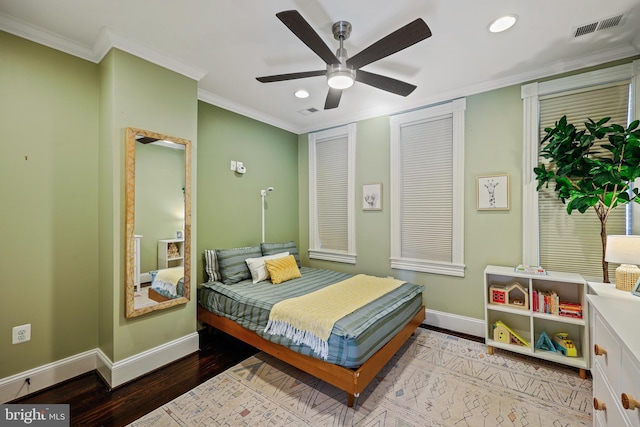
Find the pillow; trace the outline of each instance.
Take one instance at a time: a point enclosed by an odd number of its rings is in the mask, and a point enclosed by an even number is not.
[[[253,283],[255,284],[259,282],[270,278],[269,272],[266,270],[265,263],[266,260],[276,259],[285,257],[289,255],[289,252],[283,252],[278,254],[260,257],[261,258],[247,258],[246,261],[248,267],[250,271]]]
[[[262,255],[260,246],[256,246],[252,247],[248,247],[224,250],[216,249],[216,256],[219,270],[222,282],[226,284],[233,284],[251,278],[251,273],[245,261],[248,258],[254,258],[261,257]]]
[[[273,284],[277,284],[296,278],[300,278],[301,274],[299,270],[294,256],[292,255],[285,256],[287,257],[264,261],[265,265],[270,275]]]
[[[295,243],[292,241],[285,243],[261,243],[262,255],[271,255],[287,251],[295,258],[297,266],[300,267],[301,265],[298,250]]]
[[[221,276],[219,272],[218,267],[217,259],[215,250],[204,250],[205,266],[205,271],[208,277],[208,281],[221,281]]]

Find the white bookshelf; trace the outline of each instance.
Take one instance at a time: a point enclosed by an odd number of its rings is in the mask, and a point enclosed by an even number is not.
[[[184,265],[184,239],[165,239],[158,241],[158,253],[157,255],[158,269],[162,269],[181,266]],[[172,254],[169,248],[174,244],[177,248],[177,253]]]
[[[549,272],[545,275],[515,272],[513,267],[496,266],[488,265],[484,271],[485,329],[485,337],[489,353],[493,353],[494,347],[562,364],[579,368],[581,377],[586,378],[586,370],[590,369],[589,317],[587,299],[587,282],[578,274],[555,272]],[[560,301],[579,303],[582,307],[582,319],[538,312],[533,310],[533,299],[534,291],[554,291],[558,296]],[[577,349],[577,357],[566,356],[559,352],[548,351],[535,348],[537,341],[544,330],[551,340],[556,333],[567,333]],[[515,305],[506,300],[504,304],[493,303],[490,290],[492,286],[508,288],[515,283],[521,285],[528,296],[527,307]],[[494,325],[500,320],[519,336],[528,342],[528,346],[494,340]]]

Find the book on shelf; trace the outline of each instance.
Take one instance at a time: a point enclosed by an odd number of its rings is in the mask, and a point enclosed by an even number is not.
[[[556,292],[552,290],[545,291],[539,290],[534,289],[532,297],[533,301],[533,311],[541,313],[552,314],[559,315],[559,304],[560,306],[559,298]]]
[[[550,290],[545,291],[533,289],[532,294],[532,310],[535,312],[574,318],[583,318],[582,304],[573,302],[561,301],[556,291]]]
[[[566,302],[560,302],[559,307],[559,315],[562,316],[576,318],[583,318],[582,306],[580,303]]]

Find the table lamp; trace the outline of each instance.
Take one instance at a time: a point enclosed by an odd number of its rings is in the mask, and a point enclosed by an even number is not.
[[[640,263],[640,235],[609,235],[607,239],[605,262],[619,263],[620,265],[616,270],[615,276],[616,288],[630,292],[640,277],[640,268],[636,265]]]

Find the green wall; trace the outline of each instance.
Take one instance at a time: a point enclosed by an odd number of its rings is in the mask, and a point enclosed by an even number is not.
[[[0,300],[0,378],[97,348],[98,306],[97,284],[98,262],[97,158],[98,154],[98,66],[0,31],[0,167],[0,219],[2,288]],[[11,344],[12,327],[31,323],[31,342],[15,345]]]
[[[429,309],[483,319],[482,273],[486,264],[515,265],[521,261],[522,239],[521,181],[522,155],[522,104],[519,85],[467,97],[465,128],[465,250],[466,276],[462,278],[389,269],[389,117],[383,117],[357,122],[356,196],[359,200],[363,182],[383,182],[383,211],[364,211],[355,206],[357,265],[308,260],[308,158],[307,135],[297,135],[197,100],[197,82],[115,49],[97,65],[0,31],[0,199],[2,206],[0,233],[4,239],[0,265],[4,274],[0,315],[0,379],[99,347],[113,363],[196,331],[196,284],[203,281],[202,251],[207,248],[225,248],[258,244],[261,236],[260,190],[272,186],[276,189],[266,198],[266,241],[297,241],[306,265],[397,277],[425,285],[425,303]],[[124,143],[126,127],[135,127],[192,140],[193,145],[192,182],[193,266],[191,303],[131,319],[124,318]],[[475,177],[498,172],[510,174],[510,211],[482,212],[475,210]],[[33,339],[25,344],[11,345],[11,327],[31,322]],[[248,171],[243,176],[229,170],[230,160],[243,161]]]
[[[199,284],[203,281],[203,249],[230,248],[260,244],[262,231],[261,222],[261,204],[260,189],[274,187],[265,200],[265,240],[269,242],[284,242],[292,240],[298,243],[298,156],[297,135],[288,132],[200,101],[198,111],[198,224],[197,267]],[[242,161],[247,169],[246,174],[239,174],[230,170],[230,160]]]
[[[468,97],[465,118],[464,212],[465,216],[465,278],[390,269],[390,129],[388,116],[357,122],[356,173],[356,199],[360,200],[363,183],[383,182],[383,211],[364,211],[357,204],[355,218],[357,263],[353,265],[308,259],[306,251],[308,247],[308,135],[299,135],[300,225],[301,247],[305,252],[302,257],[306,264],[317,267],[335,269],[352,273],[363,272],[380,276],[390,275],[425,286],[424,301],[428,309],[480,319],[484,318],[483,288],[483,270],[487,264],[516,265],[521,262],[522,240],[521,200],[522,128],[522,104],[519,85]],[[510,211],[488,212],[476,211],[475,188],[477,175],[508,173],[511,178],[511,207]]]
[[[427,309],[478,319],[484,319],[483,272],[487,264],[513,266],[522,262],[522,206],[523,104],[521,97],[521,84],[473,95],[466,97],[464,167],[464,216],[465,278],[391,269],[389,260],[390,254],[390,177],[390,129],[388,116],[357,122],[356,173],[356,199],[360,200],[363,183],[383,182],[383,211],[363,211],[357,202],[355,219],[357,263],[353,265],[309,259],[307,251],[309,245],[308,170],[308,134],[298,136],[300,246],[304,263],[313,267],[328,268],[353,273],[362,272],[382,276],[390,275],[425,286],[424,301]],[[510,211],[476,211],[476,176],[506,172],[510,177]],[[563,76],[630,62],[635,58],[563,74]]]
[[[100,322],[108,325],[101,332],[111,337],[112,344],[100,349],[114,362],[196,332],[196,298],[192,298],[189,303],[130,319],[124,317],[125,294],[124,283],[124,231],[125,205],[124,200],[125,176],[124,163],[125,129],[129,126],[191,140],[194,159],[197,153],[197,82],[193,80],[113,48],[101,64],[101,79],[105,90],[112,97],[110,104],[101,106],[101,123],[106,123],[100,142],[101,148],[107,155],[100,159],[101,186],[100,193],[100,214],[106,219],[100,225],[106,232],[100,243],[100,259],[108,273],[101,277],[101,293],[112,294],[113,306],[111,312],[101,312]],[[197,227],[193,227],[193,243],[195,248]],[[195,177],[197,169],[193,160],[192,171]],[[197,204],[194,196],[193,201],[194,212]],[[198,189],[193,182],[192,192]],[[191,224],[197,224],[194,217]]]

